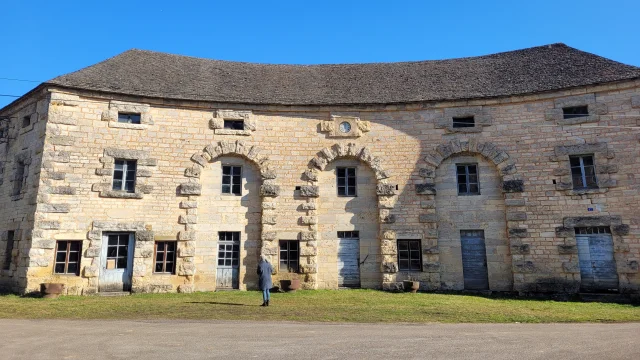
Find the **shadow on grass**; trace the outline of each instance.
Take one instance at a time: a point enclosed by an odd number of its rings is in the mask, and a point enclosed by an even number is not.
[[[258,307],[261,305],[253,305],[237,303],[220,302],[208,301],[191,301],[193,302],[188,302],[186,303],[193,304],[202,304],[221,305],[240,306],[254,307]]]
[[[636,306],[640,308],[640,298],[635,298],[629,294],[611,293],[577,293],[573,294],[551,293],[529,293],[522,295],[515,292],[472,291],[431,291],[426,293],[459,296],[467,296],[474,297],[497,300],[539,301],[575,302],[578,303],[611,303]]]

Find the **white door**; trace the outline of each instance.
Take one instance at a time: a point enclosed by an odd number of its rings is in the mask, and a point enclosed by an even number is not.
[[[133,263],[134,233],[107,233],[103,234],[99,283],[99,292],[119,292],[131,290],[131,280]]]
[[[216,280],[216,289],[239,289],[239,259],[240,237],[240,232],[219,232],[218,253],[218,260]]]
[[[338,276],[338,286],[356,288],[360,287],[359,251],[359,235],[357,231],[340,231],[338,234],[338,252],[337,256]]]
[[[614,256],[612,236],[608,227],[590,227],[588,228],[576,228],[576,239],[578,251],[578,255],[581,277],[581,287],[582,291],[604,291],[617,290],[619,286],[619,281]]]

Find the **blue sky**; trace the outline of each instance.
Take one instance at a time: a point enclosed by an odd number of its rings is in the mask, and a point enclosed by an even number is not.
[[[145,49],[214,59],[269,63],[291,63],[304,64],[408,61],[473,56],[559,42],[625,63],[640,66],[638,15],[640,11],[640,0],[598,1],[591,0],[573,1],[428,1],[347,1],[287,1],[163,1],[119,1],[46,1],[34,0],[27,2],[3,0],[0,6],[3,21],[0,33],[3,49],[0,59],[0,77],[41,81],[88,66],[131,48]],[[23,95],[38,83],[0,80],[0,94]],[[0,97],[0,108],[14,99]]]

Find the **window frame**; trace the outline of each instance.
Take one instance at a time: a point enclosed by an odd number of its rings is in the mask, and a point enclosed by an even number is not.
[[[397,239],[396,243],[397,247],[397,254],[398,270],[406,272],[423,272],[423,265],[422,248],[421,239]],[[401,267],[402,261],[401,256],[405,251],[408,256],[406,260],[409,264],[408,268]],[[419,260],[419,268],[412,268],[412,260]],[[407,250],[401,250],[400,242],[407,242]],[[417,250],[411,248],[411,243],[417,243]],[[412,258],[412,254],[417,254],[418,258],[416,259]]]
[[[154,262],[153,273],[156,274],[171,275],[175,275],[176,271],[177,249],[177,241],[173,240],[174,241],[168,240],[170,241],[155,241],[154,246]],[[163,258],[160,263],[162,264],[162,271],[157,271],[157,267],[159,263],[158,256],[158,246],[160,243],[164,244],[164,249],[162,250]],[[166,271],[168,256],[172,257],[169,262],[173,264],[172,271]],[[173,250],[169,251],[167,248],[168,243],[169,244],[173,245]],[[172,255],[168,255],[168,253],[172,253]]]
[[[130,193],[136,193],[137,171],[137,160],[133,159],[114,159],[114,167],[112,179],[112,190]],[[133,176],[132,180],[128,178],[130,164],[134,164]],[[116,179],[116,171],[122,171],[122,176],[120,179]],[[116,170],[119,161],[123,162],[122,166],[122,170]],[[133,185],[131,189],[126,189],[127,182],[131,182]],[[120,189],[116,188],[116,180],[120,180]]]
[[[243,170],[243,166],[240,165],[224,164],[222,166],[221,192],[224,195],[229,195],[242,196],[242,188]],[[234,174],[234,168],[239,168],[240,170],[238,175]],[[233,192],[233,188],[237,185],[239,190],[238,193]],[[225,167],[230,168],[229,174],[225,174]],[[229,177],[229,183],[225,184],[225,177]],[[229,190],[227,193],[225,190],[225,185],[229,186]],[[234,183],[234,178],[238,178],[238,183]]]
[[[119,123],[126,124],[134,124],[138,125],[141,124],[142,114],[138,112],[129,112],[119,111],[118,114],[117,122]],[[121,121],[123,116],[127,116],[129,117],[129,121]],[[131,116],[135,116],[137,119],[137,121],[131,119]]]
[[[27,165],[21,161],[17,161],[16,172],[14,178],[14,186],[12,194],[13,196],[20,195],[24,189],[24,185],[28,170]]]
[[[575,106],[567,106],[562,108],[563,114],[563,119],[571,119],[575,118],[586,117],[590,115],[589,112],[588,105],[577,105]],[[584,112],[576,113],[571,112],[571,111],[579,110]]]
[[[287,273],[300,273],[300,240],[279,240],[278,247],[278,267],[280,272]],[[295,258],[296,267],[294,268],[291,267],[292,258],[291,254],[292,250],[290,245],[295,243],[296,247],[295,252],[296,253]],[[283,251],[287,253],[286,268],[283,269],[282,264],[282,255]],[[283,244],[288,244],[285,250],[282,249]]]
[[[471,116],[466,116],[452,117],[452,128],[471,128],[476,127],[476,123],[474,114]],[[465,121],[471,118],[471,122],[467,122]]]
[[[572,180],[573,190],[580,190],[599,189],[596,171],[595,158],[594,154],[582,154],[578,155],[569,155],[569,162],[571,178]],[[587,181],[588,177],[586,173],[586,168],[590,167],[592,168],[592,175],[588,178],[592,178],[593,184],[592,186],[589,186]],[[574,169],[580,169],[580,176],[581,186],[578,186],[575,181],[575,178],[578,174],[574,175]],[[590,156],[592,165],[584,165],[584,159]],[[571,164],[573,159],[579,159],[579,166],[574,166]]]
[[[336,167],[336,179],[337,197],[357,197],[357,167],[349,166],[343,166],[339,167]],[[339,174],[340,170],[344,170],[344,176],[341,177]],[[340,178],[344,178],[344,185],[340,185]],[[353,180],[353,186],[349,185],[349,179],[352,178]],[[351,176],[349,174],[349,170],[353,169],[353,175]],[[340,193],[342,187],[344,190],[344,194]],[[353,193],[350,193],[349,189],[353,189]]]
[[[223,129],[230,130],[245,130],[245,124],[244,119],[224,119],[223,122]],[[239,123],[241,126],[239,129],[237,126]]]
[[[8,231],[7,232],[7,243],[5,249],[5,259],[3,266],[3,270],[10,270],[10,268],[12,260],[12,254],[14,246],[15,236],[15,232],[14,230],[10,230]]]
[[[456,168],[456,184],[457,192],[458,196],[474,196],[481,195],[479,167],[479,163],[458,163],[460,164],[455,164]],[[476,182],[471,182],[469,169],[470,165],[475,167]],[[465,181],[464,183],[466,190],[465,192],[460,192],[460,178],[461,174],[465,176]],[[471,186],[475,184],[477,188],[477,192],[471,192]],[[459,167],[464,167],[465,171],[464,175],[459,173]]]
[[[337,231],[337,238],[340,239],[359,239],[359,231],[357,230],[350,230],[348,231]]]
[[[57,240],[54,255],[54,261],[53,272],[55,275],[66,276],[80,276],[80,270],[81,266],[83,241],[81,240]],[[70,261],[71,247],[72,242],[74,244],[78,244],[78,251],[72,251],[78,253],[77,266],[75,272],[69,272],[68,269],[69,263],[73,263]],[[59,249],[61,243],[67,243],[66,250],[64,250],[65,256],[65,261],[61,262],[57,260],[58,253],[62,252]],[[64,272],[57,272],[56,269],[58,264],[64,264]]]

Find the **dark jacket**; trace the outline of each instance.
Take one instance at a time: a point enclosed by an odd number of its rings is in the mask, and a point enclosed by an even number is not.
[[[257,272],[259,276],[259,286],[262,291],[272,288],[272,279],[271,277],[273,269],[271,264],[267,261],[260,261],[258,265]]]

